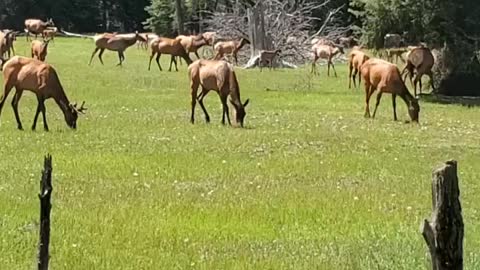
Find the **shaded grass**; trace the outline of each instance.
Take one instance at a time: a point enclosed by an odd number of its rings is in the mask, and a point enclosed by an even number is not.
[[[306,69],[273,71],[237,70],[243,99],[250,98],[245,129],[220,126],[221,106],[218,98],[213,92],[204,100],[213,122],[205,125],[201,111],[197,108],[197,124],[189,124],[190,104],[189,87],[185,63],[178,72],[147,71],[147,53],[134,48],[128,49],[123,69],[115,67],[117,56],[111,52],[105,52],[103,67],[96,58],[92,67],[86,66],[93,47],[91,40],[71,39],[56,39],[47,58],[56,68],[71,101],[86,101],[89,112],[78,121],[78,131],[69,131],[54,101],[47,101],[47,116],[51,132],[29,131],[37,101],[31,93],[24,94],[19,107],[26,131],[17,131],[9,100],[2,112],[0,128],[2,139],[0,170],[0,265],[6,269],[33,269],[38,235],[38,188],[43,154],[52,153],[54,165],[51,256],[52,269],[425,269],[429,266],[427,249],[418,230],[422,220],[430,215],[430,176],[432,168],[451,157],[459,161],[461,192],[465,223],[465,269],[478,269],[480,241],[478,185],[480,157],[478,108],[421,103],[420,125],[409,125],[392,121],[390,97],[385,96],[375,120],[363,118],[364,103],[363,90],[348,90],[346,66],[337,65],[339,78],[327,77],[323,66],[319,77],[311,77]],[[406,106],[399,103],[398,114],[401,120],[407,120]],[[28,52],[24,41],[20,39],[17,50],[21,54]],[[168,57],[163,56],[162,67],[168,67]]]

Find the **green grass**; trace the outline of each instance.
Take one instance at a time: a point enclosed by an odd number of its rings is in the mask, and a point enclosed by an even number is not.
[[[375,120],[364,119],[364,91],[347,89],[347,68],[337,64],[338,78],[327,77],[324,65],[319,77],[311,77],[307,69],[267,71],[237,69],[243,99],[249,98],[245,129],[225,127],[220,124],[221,114],[219,98],[213,92],[204,100],[212,118],[212,124],[205,124],[201,110],[197,107],[197,124],[189,124],[190,102],[189,85],[185,64],[176,72],[147,71],[147,53],[132,47],[128,50],[123,68],[115,67],[117,55],[106,51],[104,67],[95,59],[92,68],[87,65],[93,47],[92,40],[58,39],[51,46],[47,60],[56,67],[70,101],[85,101],[89,111],[78,120],[78,131],[69,130],[58,107],[51,99],[46,103],[50,132],[43,132],[40,119],[35,133],[30,130],[36,106],[36,99],[30,91],[24,94],[19,107],[25,131],[18,131],[10,104],[12,93],[1,114],[0,181],[0,269],[34,269],[38,234],[39,202],[37,196],[44,154],[52,153],[54,166],[51,248],[51,269],[421,269],[430,268],[428,251],[419,230],[420,223],[431,214],[431,170],[450,158],[458,160],[465,231],[465,269],[480,269],[480,185],[479,108],[421,103],[420,125],[393,122],[390,97],[385,95]],[[408,120],[406,106],[398,100],[399,120]],[[22,37],[17,44],[17,54],[27,55],[27,46]],[[163,56],[163,68],[168,67],[167,57]]]

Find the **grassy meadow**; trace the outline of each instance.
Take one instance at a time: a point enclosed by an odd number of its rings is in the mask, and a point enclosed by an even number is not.
[[[320,76],[311,77],[308,67],[295,70],[237,70],[243,100],[250,97],[244,129],[221,126],[221,104],[214,91],[204,100],[213,122],[206,124],[201,109],[197,106],[195,126],[189,123],[190,107],[189,82],[184,63],[178,72],[159,71],[155,65],[147,72],[148,54],[134,47],[128,49],[123,67],[117,67],[117,53],[105,52],[103,67],[96,57],[92,67],[87,64],[94,47],[91,39],[58,39],[50,46],[47,61],[55,66],[70,101],[86,101],[87,114],[79,117],[77,131],[72,131],[66,126],[62,113],[52,99],[45,103],[50,132],[44,132],[41,116],[35,132],[30,131],[37,102],[33,93],[25,92],[18,106],[25,131],[18,131],[11,106],[12,92],[3,109],[0,121],[0,269],[32,269],[36,267],[39,209],[38,190],[44,154],[49,153],[53,156],[53,180],[51,250],[51,269],[393,269],[430,269],[428,251],[418,227],[431,213],[431,170],[448,159],[458,159],[465,232],[464,253],[466,270],[480,269],[480,108],[421,103],[420,124],[404,124],[408,116],[403,100],[397,100],[399,121],[393,122],[390,95],[384,96],[375,120],[364,118],[364,90],[348,90],[347,65],[337,64],[338,78],[326,76],[326,66],[320,66]],[[29,49],[23,37],[16,44],[17,54],[28,55]],[[168,69],[168,56],[161,56],[164,70]]]

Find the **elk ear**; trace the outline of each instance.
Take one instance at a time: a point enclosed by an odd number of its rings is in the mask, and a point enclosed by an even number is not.
[[[243,107],[246,107],[249,103],[249,99],[248,99],[244,102]]]

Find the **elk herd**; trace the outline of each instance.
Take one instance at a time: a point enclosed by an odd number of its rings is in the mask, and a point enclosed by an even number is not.
[[[92,36],[95,46],[88,63],[90,66],[96,54],[103,66],[102,56],[105,50],[117,52],[119,61],[117,65],[121,66],[125,59],[125,50],[136,43],[138,48],[150,49],[148,69],[151,70],[151,63],[154,57],[160,71],[163,71],[159,60],[162,54],[170,55],[170,72],[173,64],[178,72],[177,63],[182,59],[187,63],[191,90],[191,124],[195,121],[195,109],[197,101],[204,113],[206,122],[210,122],[210,117],[203,103],[205,96],[211,91],[215,91],[219,95],[223,110],[222,115],[222,124],[231,124],[227,98],[235,110],[236,122],[243,127],[246,113],[245,108],[250,101],[241,102],[240,88],[233,64],[238,65],[238,52],[246,45],[251,43],[246,37],[235,40],[223,40],[217,36],[215,32],[206,32],[196,35],[180,35],[174,38],[161,37],[154,33],[136,33],[131,34],[103,33]],[[418,121],[420,108],[417,98],[417,87],[422,92],[422,75],[428,75],[433,89],[432,67],[435,61],[431,51],[425,45],[405,47],[404,40],[398,34],[387,34],[384,39],[386,60],[369,56],[368,51],[358,44],[353,37],[343,37],[334,41],[323,38],[316,38],[311,41],[311,50],[312,56],[311,73],[318,74],[316,63],[320,58],[327,62],[327,76],[330,76],[330,67],[337,78],[333,58],[348,51],[348,88],[357,88],[363,79],[365,90],[365,117],[375,117],[383,93],[392,94],[393,118],[397,121],[396,106],[396,96],[400,97],[407,106],[409,115],[412,121]],[[45,22],[37,19],[26,19],[25,24],[25,33],[27,42],[32,34],[36,37],[31,42],[31,58],[15,56],[14,43],[19,32],[8,30],[0,31],[0,66],[3,70],[4,82],[4,91],[0,101],[0,114],[9,92],[15,87],[15,94],[12,100],[12,105],[18,129],[23,129],[18,112],[18,104],[24,90],[30,91],[36,94],[38,103],[32,129],[35,130],[38,117],[42,112],[44,130],[48,130],[46,118],[46,109],[44,103],[46,99],[53,98],[63,113],[68,126],[75,129],[78,115],[85,112],[84,101],[80,107],[69,101],[54,68],[45,62],[49,44],[58,32],[52,19]],[[275,60],[280,57],[281,49],[259,51],[258,64],[261,70],[264,65],[273,70]],[[210,47],[214,54],[212,60],[202,59],[199,54],[199,49],[205,46]],[[369,102],[374,92],[377,92],[375,108],[371,116]],[[393,63],[394,57],[399,58],[406,64],[402,71]],[[414,96],[410,93],[406,86],[407,76],[414,89]],[[191,57],[192,52],[197,60],[193,61]],[[38,34],[43,38],[37,41]],[[227,57],[233,58],[228,61]]]

